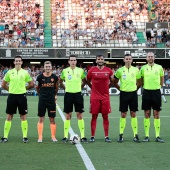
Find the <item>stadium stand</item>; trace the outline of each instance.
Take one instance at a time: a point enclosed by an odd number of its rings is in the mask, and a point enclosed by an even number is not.
[[[3,47],[11,47],[16,48],[20,47],[24,48],[29,47],[42,47],[44,46],[43,39],[40,39],[40,35],[44,35],[44,25],[43,21],[44,13],[43,9],[44,3],[42,0],[31,0],[29,1],[25,0],[21,1],[9,0],[2,0],[0,3],[0,46]]]
[[[119,0],[115,1],[111,0],[101,1],[97,1],[67,0],[63,1],[53,0],[52,3],[52,21],[53,43],[53,47],[133,47],[133,39],[138,38],[136,34],[136,30],[145,29],[145,23],[143,22],[148,22],[148,16],[147,5],[146,1],[140,1],[140,4],[136,1],[123,1]],[[134,45],[141,46],[144,45],[140,42]]]
[[[163,0],[159,1],[155,0],[83,0],[52,0],[48,1],[42,0],[20,0],[16,1],[12,0],[0,0],[0,48],[8,47],[17,48],[19,47],[24,48],[43,48],[41,47],[50,48],[52,47],[57,48],[86,48],[98,48],[102,47],[106,48],[133,47],[167,47],[167,39],[166,37],[169,31],[164,29],[158,30],[154,28],[154,36],[151,36],[148,42],[148,36],[152,31],[152,29],[146,29],[146,22],[169,22],[170,8],[170,0]],[[155,42],[155,45],[148,45],[150,41]]]
[[[149,15],[149,21],[154,23],[157,24],[161,23],[165,23],[169,22],[170,8],[170,0],[162,0],[160,1],[154,0],[150,1],[149,0],[148,5],[150,2]],[[150,28],[146,30],[146,35],[147,39],[146,46],[155,48],[153,47],[161,48],[168,47],[168,45],[169,29],[168,27],[164,27],[158,28],[160,27],[153,27],[155,28]],[[154,44],[156,45],[153,45]]]

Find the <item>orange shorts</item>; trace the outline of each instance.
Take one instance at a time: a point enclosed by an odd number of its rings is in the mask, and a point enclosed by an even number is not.
[[[90,113],[93,114],[99,114],[97,113],[107,114],[111,113],[110,99],[100,100],[92,99],[91,97],[90,102]]]

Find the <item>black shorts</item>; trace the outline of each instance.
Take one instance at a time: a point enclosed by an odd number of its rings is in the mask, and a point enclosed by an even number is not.
[[[130,110],[131,111],[135,112],[138,111],[138,99],[137,92],[135,91],[131,92],[127,92],[121,91],[120,94],[120,100],[119,111],[123,112],[123,113],[128,111],[128,105]]]
[[[145,90],[144,88],[142,98],[142,110],[151,110],[151,109],[159,111],[161,110],[162,102],[161,94],[160,89],[156,90]]]
[[[48,117],[50,117],[54,118],[56,115],[56,107],[55,98],[53,99],[54,98],[48,99],[46,99],[39,97],[38,108],[38,116],[40,117],[44,117],[47,109],[48,113]]]
[[[74,104],[75,112],[79,112],[80,113],[84,112],[84,99],[82,94],[80,93],[82,92],[74,93],[70,93],[66,92],[64,98],[64,110],[62,110],[66,113],[74,112],[73,111],[73,106]]]
[[[8,98],[7,99],[6,113],[9,114],[15,114],[17,113],[17,109],[18,107],[19,114],[23,115],[27,114],[28,110],[27,112],[27,99],[26,94],[9,94]]]

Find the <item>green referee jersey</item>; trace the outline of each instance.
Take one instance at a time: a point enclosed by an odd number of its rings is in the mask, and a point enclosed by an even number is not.
[[[9,84],[9,93],[14,94],[21,94],[26,93],[26,83],[32,81],[32,79],[27,71],[21,68],[20,70],[16,70],[15,68],[11,70],[10,70],[5,74],[4,81],[8,82]]]
[[[81,90],[82,79],[84,79],[86,77],[85,74],[84,70],[80,68],[76,67],[74,67],[76,68],[72,70],[69,66],[68,68],[64,69],[61,74],[60,78],[63,80],[65,80],[65,84],[66,82],[65,86],[65,88],[66,86],[65,91],[68,92],[72,93],[81,92],[82,88]]]
[[[162,66],[157,64],[152,65],[154,66],[150,66],[147,64],[143,66],[142,67],[140,71],[141,77],[143,77],[143,84],[144,82],[143,88],[149,90],[154,90],[159,89],[161,88],[160,81],[160,77],[163,77],[164,76],[164,72]]]
[[[120,89],[121,91],[130,92],[137,90],[136,80],[141,78],[139,71],[139,69],[133,66],[132,66],[129,68],[128,68],[124,66],[120,68],[116,71],[115,76],[117,78],[120,80]]]

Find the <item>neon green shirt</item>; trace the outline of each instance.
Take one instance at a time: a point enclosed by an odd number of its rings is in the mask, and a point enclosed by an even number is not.
[[[136,80],[141,78],[139,71],[139,69],[133,66],[132,65],[129,69],[124,66],[120,68],[116,71],[115,76],[116,77],[120,80],[120,90],[122,91],[129,92],[136,91],[137,89]]]
[[[32,79],[27,71],[21,68],[21,69],[17,71],[15,68],[11,70],[10,70],[5,74],[4,81],[8,82],[9,84],[9,93],[14,94],[22,94],[26,93],[26,83],[32,81]]]
[[[76,67],[72,70],[69,66],[69,68],[64,69],[61,74],[60,78],[63,80],[65,80],[65,84],[66,82],[65,87],[66,87],[65,90],[67,92],[74,93],[81,92],[82,88],[81,90],[82,79],[86,78],[85,77],[85,74],[83,69]]]
[[[142,67],[140,71],[141,77],[143,77],[143,84],[144,82],[143,88],[149,90],[154,90],[159,89],[161,88],[160,81],[160,77],[163,77],[164,76],[164,72],[162,66],[157,64],[152,65],[154,66],[150,66],[147,64],[143,66]]]

